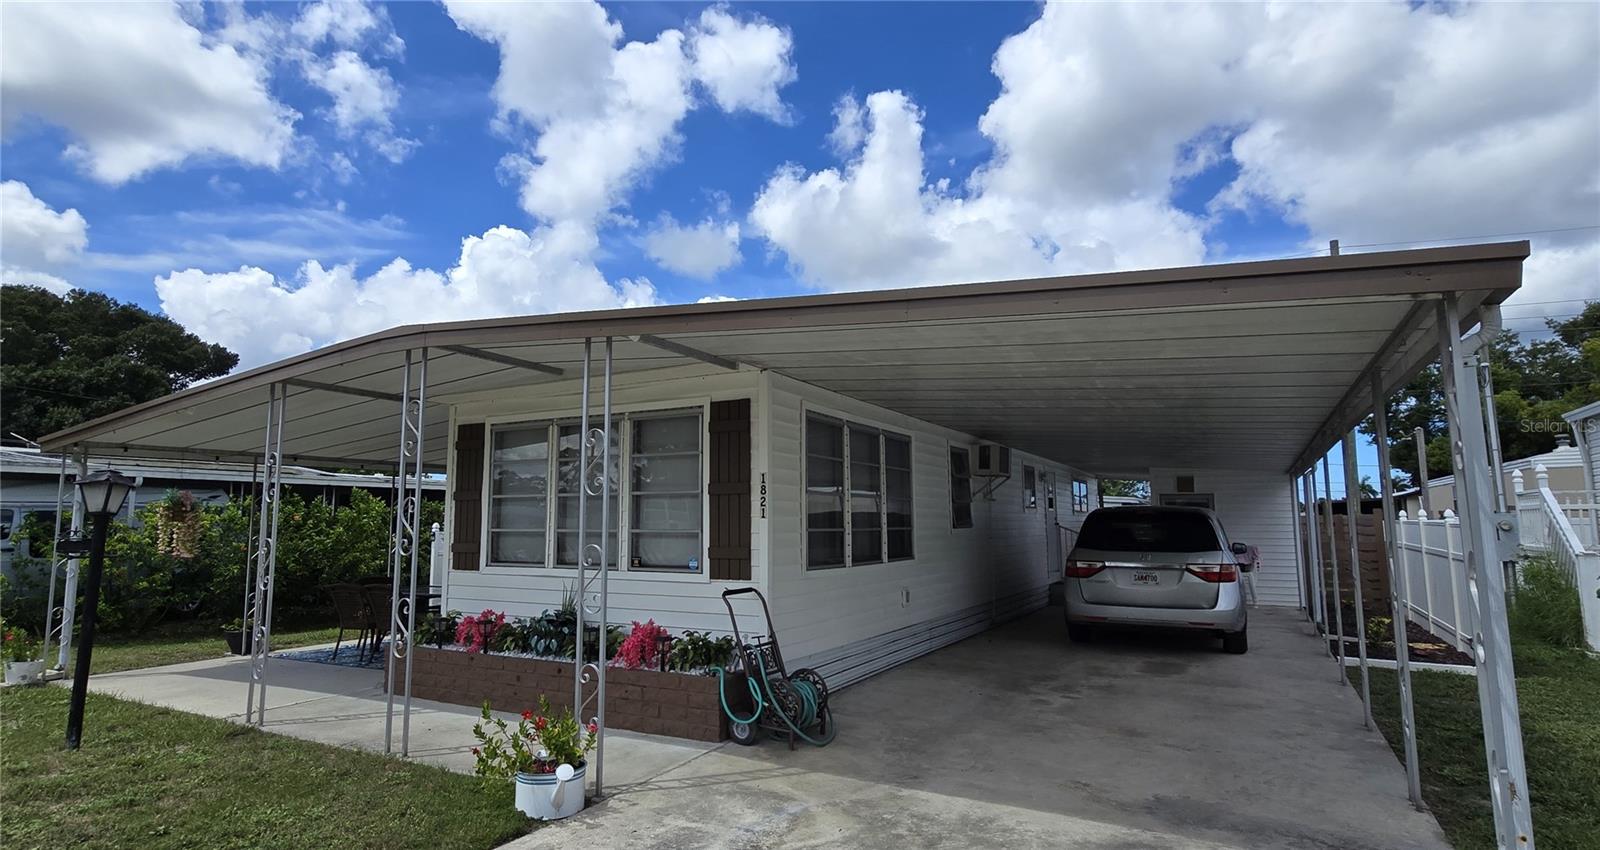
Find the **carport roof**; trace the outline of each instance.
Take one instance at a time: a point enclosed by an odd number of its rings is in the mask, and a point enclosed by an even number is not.
[[[577,378],[587,337],[615,336],[617,374],[692,363],[697,352],[732,368],[764,368],[874,404],[1092,471],[1127,473],[1158,467],[1227,468],[1298,472],[1370,411],[1370,375],[1394,390],[1436,355],[1432,301],[1455,293],[1466,329],[1477,322],[1480,308],[1501,302],[1519,286],[1527,241],[957,285],[401,326],[239,373],[51,434],[41,441],[47,451],[84,447],[95,455],[245,459],[260,455],[268,385],[281,382],[288,388],[285,463],[387,468],[397,454],[399,372],[406,350],[429,348],[429,401],[444,404],[468,394]],[[441,407],[426,427],[426,463],[435,470],[445,465],[447,419]]]

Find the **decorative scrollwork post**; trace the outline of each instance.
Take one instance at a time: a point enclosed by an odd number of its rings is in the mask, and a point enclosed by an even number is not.
[[[256,582],[252,595],[247,626],[251,637],[251,669],[245,716],[246,723],[263,724],[266,702],[267,670],[270,647],[280,495],[282,442],[287,389],[279,384],[272,384],[269,388],[262,482],[256,545]]]
[[[412,654],[410,650],[415,626],[418,562],[420,542],[426,389],[428,350],[424,347],[417,358],[409,349],[405,354],[402,383],[400,445],[397,466],[397,498],[391,550],[391,617],[386,690],[385,753],[393,751],[393,726],[397,678],[404,680],[400,753],[403,758],[409,755],[409,731],[412,695]],[[408,591],[402,594],[402,574],[406,577]]]

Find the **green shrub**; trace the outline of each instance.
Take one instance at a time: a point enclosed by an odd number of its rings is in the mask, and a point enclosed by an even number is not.
[[[193,558],[179,558],[161,551],[160,534],[154,515],[161,503],[148,504],[140,513],[141,525],[135,528],[115,521],[108,532],[98,626],[107,633],[140,633],[167,619],[182,617],[221,621],[238,617],[243,607],[245,562],[250,550],[252,517],[259,518],[254,500],[248,499],[200,509],[200,528]],[[366,491],[352,490],[348,503],[332,507],[320,497],[310,500],[287,488],[281,494],[273,623],[283,625],[332,619],[331,606],[319,586],[387,573],[393,516],[386,502]],[[7,618],[42,629],[52,544],[51,531],[30,514],[22,527],[37,558],[18,560],[16,582],[0,598],[0,607]],[[442,520],[443,504],[424,500],[418,570],[427,572],[432,523]]]
[[[1584,646],[1584,628],[1577,588],[1569,576],[1552,558],[1542,555],[1528,555],[1520,563],[1520,579],[1508,607],[1508,620],[1514,643],[1539,643],[1562,648],[1579,648]]]
[[[1365,626],[1367,642],[1369,646],[1387,645],[1393,643],[1394,634],[1392,618],[1383,616],[1371,616],[1367,618]]]

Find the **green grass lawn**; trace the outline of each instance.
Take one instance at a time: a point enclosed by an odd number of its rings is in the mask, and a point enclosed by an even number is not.
[[[69,753],[62,746],[69,694],[64,688],[5,688],[0,696],[0,845],[10,850],[69,847],[78,850],[105,848],[260,848],[369,848],[435,850],[493,847],[528,831],[533,823],[513,809],[510,783],[487,787],[478,779],[430,766],[274,735],[223,721],[90,693],[82,749]]]
[[[1539,847],[1572,850],[1600,848],[1600,660],[1578,651],[1558,649],[1530,642],[1520,643],[1514,654],[1535,836]],[[1413,682],[1421,777],[1425,800],[1457,850],[1490,850],[1495,846],[1475,678],[1448,673],[1413,672]],[[1403,759],[1396,680],[1392,671],[1374,669],[1371,681],[1374,715],[1388,741]]]
[[[97,636],[91,665],[93,673],[105,673],[217,658],[228,654],[220,628],[211,624],[184,624],[177,626],[164,626],[152,632],[138,636],[104,635]],[[332,628],[317,627],[275,630],[271,642],[273,650],[332,642],[338,630]],[[75,664],[76,650],[74,646],[73,655]]]

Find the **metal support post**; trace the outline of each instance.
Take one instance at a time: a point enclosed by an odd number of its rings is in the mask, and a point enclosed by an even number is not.
[[[1372,391],[1374,411],[1374,430],[1378,455],[1385,547],[1384,556],[1391,589],[1390,596],[1404,749],[1409,799],[1419,811],[1423,808],[1420,783],[1407,629],[1409,602],[1403,576],[1397,574],[1397,526],[1392,484],[1388,440],[1388,398],[1384,395],[1381,377],[1375,373],[1372,377]]]
[[[1317,504],[1315,490],[1315,476],[1314,469],[1302,475],[1301,482],[1305,506],[1307,551],[1312,570],[1312,584],[1315,597],[1313,609],[1313,620],[1320,635],[1327,635],[1326,590],[1322,566],[1320,532],[1317,514]]]
[[[51,563],[48,584],[45,624],[40,658],[47,660],[50,655],[50,646],[57,615],[55,600],[57,579],[58,574],[64,566],[64,560],[57,551],[61,535],[61,529],[64,507],[67,455],[63,453],[60,460],[57,497],[55,503],[54,526],[51,541]]]
[[[1361,676],[1361,694],[1363,706],[1363,724],[1368,729],[1374,728],[1371,706],[1370,685],[1370,670],[1367,650],[1361,565],[1357,524],[1360,512],[1361,497],[1356,445],[1357,433],[1353,430],[1343,439],[1344,479],[1346,494],[1347,537],[1352,577],[1352,592],[1356,618],[1358,653]]]
[[[1432,504],[1429,490],[1430,486],[1427,452],[1427,444],[1424,429],[1419,426],[1414,429],[1414,437],[1418,462],[1418,480],[1420,501],[1423,517],[1433,519]]]
[[[589,461],[589,444],[587,438],[589,432],[590,384],[592,369],[592,338],[585,338],[580,400],[579,453],[576,466],[579,478],[576,568],[577,572],[576,603],[576,632],[574,670],[574,693],[573,716],[581,720],[585,704],[583,689],[589,678],[584,662],[586,627],[584,592],[587,586],[586,570],[587,512],[587,484]]]
[[[405,352],[400,399],[401,422],[397,466],[395,513],[391,551],[391,615],[386,686],[385,753],[393,752],[393,727],[397,679],[403,675],[405,688],[402,696],[401,757],[409,756],[409,730],[411,709],[413,657],[411,647],[415,624],[420,539],[425,416],[428,349],[423,347],[418,358],[411,349]],[[408,591],[402,593],[402,574],[406,577]]]
[[[73,557],[66,560],[64,592],[60,622],[59,646],[57,670],[66,670],[70,659],[73,640],[81,560]],[[74,539],[82,539],[84,530],[84,507],[75,487],[69,536]],[[88,448],[81,448],[78,453],[76,477],[82,481],[88,474]]]
[[[1496,510],[1505,513],[1508,503],[1506,496],[1500,438],[1492,382],[1492,372],[1489,354],[1489,341],[1485,340],[1483,355],[1479,358],[1478,369],[1485,423]]]
[[[1329,572],[1332,580],[1332,595],[1331,604],[1334,610],[1335,638],[1338,681],[1342,684],[1346,682],[1345,667],[1345,648],[1341,593],[1338,563],[1338,547],[1334,527],[1332,507],[1332,495],[1329,458],[1325,454],[1322,460],[1324,491],[1325,497],[1323,507],[1324,519],[1327,526],[1328,554],[1331,568]]]
[[[251,602],[252,594],[254,549],[256,512],[250,510],[247,514],[247,535],[246,554],[243,567],[244,579],[243,602],[243,611],[241,619],[241,636],[240,643],[241,651],[252,645],[249,636]],[[251,492],[259,502],[258,486],[260,458],[252,459]]]
[[[281,487],[281,457],[287,389],[280,384],[271,384],[269,388],[262,482],[256,549],[256,584],[251,610],[251,670],[246,703],[245,722],[263,725],[266,704],[267,672],[271,636],[276,555]]]
[[[605,719],[605,680],[607,645],[609,548],[613,518],[610,511],[611,482],[612,390],[614,339],[606,336],[602,386],[601,425],[591,428],[589,422],[592,340],[586,338],[580,424],[584,436],[580,444],[580,469],[582,473],[579,504],[578,615],[579,624],[575,670],[574,716],[581,722],[590,705],[594,704],[594,713],[589,717],[598,729],[594,762],[594,794],[599,797],[603,791],[603,766]],[[600,519],[599,543],[589,543],[586,505],[590,497],[600,497]],[[590,618],[594,619],[598,635],[596,657],[592,662],[584,662],[584,639]],[[584,686],[592,681],[596,684],[593,691],[585,698]],[[588,574],[591,567],[595,568],[596,574]]]
[[[1477,389],[1477,373],[1460,353],[1460,316],[1456,295],[1448,295],[1436,305],[1436,323],[1445,403],[1450,427],[1451,454],[1470,596],[1478,611],[1477,625],[1473,640],[1484,741],[1498,846],[1504,850],[1532,850],[1534,844],[1517,695],[1506,612],[1506,592],[1500,534],[1515,530],[1509,519],[1495,515],[1485,424]]]

